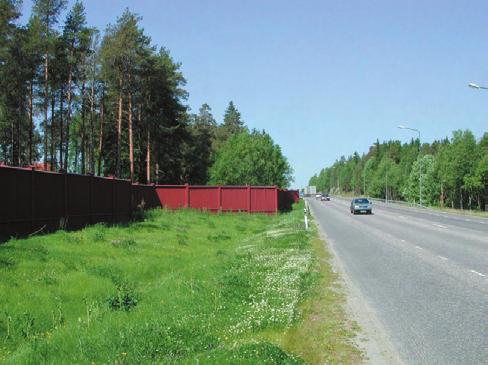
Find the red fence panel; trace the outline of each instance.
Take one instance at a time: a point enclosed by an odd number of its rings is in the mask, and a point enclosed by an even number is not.
[[[64,197],[62,193],[57,194],[53,192],[63,192],[64,188],[64,179],[63,175],[52,173],[35,171],[33,175],[34,179],[34,185],[33,216],[33,230],[42,229],[49,231],[57,229],[61,226],[60,217],[64,217]]]
[[[90,223],[90,182],[88,177],[84,175],[68,174],[66,175],[67,187],[67,212],[66,216],[67,222],[67,227],[71,229],[78,229],[83,227]],[[37,174],[45,174],[40,172]]]
[[[142,190],[142,195],[144,200],[145,206],[146,209],[150,209],[158,207],[162,206],[161,205],[158,196],[156,192],[156,189],[154,185],[139,185],[139,186]]]
[[[114,179],[115,189],[115,220],[118,222],[127,222],[131,219],[132,213],[131,200],[132,202],[131,191],[131,184],[129,180]]]
[[[231,211],[235,212],[240,211],[247,211],[249,206],[249,202],[248,191],[247,187],[235,187],[223,186],[221,192],[222,196],[221,197],[222,211]]]
[[[189,189],[189,207],[191,208],[209,210],[213,211],[217,211],[221,209],[219,202],[220,200],[219,195],[220,191],[219,187],[213,186],[190,186]]]
[[[296,203],[298,202],[300,198],[299,194],[299,190],[288,190],[288,194],[292,196],[291,197],[294,203]]]
[[[277,189],[276,187],[251,187],[251,212],[258,212],[273,213],[278,210]]]
[[[174,209],[186,207],[216,211],[239,211],[273,213],[282,210],[291,209],[291,204],[299,200],[298,191],[288,191],[270,187],[232,186],[149,185],[132,184],[127,180],[97,177],[89,175],[66,174],[38,171],[30,169],[0,166],[0,242],[12,236],[23,236],[40,230],[47,232],[63,227],[67,229],[77,229],[97,222],[127,222],[133,217],[134,213],[143,209],[159,207],[166,207]]]
[[[188,191],[186,186],[178,185],[157,185],[157,192],[158,198],[162,207],[167,207],[171,209],[174,209],[186,207],[188,203]]]
[[[0,241],[3,241],[12,236],[12,232],[19,232],[19,235],[24,235],[31,232],[32,199],[33,173],[30,169],[16,169],[3,166],[0,166]]]
[[[91,188],[91,195],[92,223],[111,222],[113,219],[113,181],[114,180],[100,177],[92,177]]]
[[[279,210],[282,211],[288,211],[292,209],[293,204],[298,202],[299,200],[299,191],[297,190],[287,190],[279,189],[278,192],[278,198],[279,204],[278,202]]]

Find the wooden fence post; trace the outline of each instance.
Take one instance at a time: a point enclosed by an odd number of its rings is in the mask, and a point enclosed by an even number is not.
[[[278,198],[279,194],[279,191],[277,186],[274,186],[274,200],[275,198],[274,205],[275,213],[278,212],[279,208],[279,202]]]
[[[64,224],[63,222],[64,227],[62,228],[67,229],[68,221],[68,206],[69,208],[68,199],[68,176],[67,171],[63,171],[64,179],[64,204]]]
[[[35,197],[34,192],[34,179],[35,169],[33,166],[31,169],[31,212],[30,217],[31,215],[31,230],[30,228],[31,234],[34,230],[34,218],[35,220],[34,213],[34,201]]]
[[[219,185],[218,188],[218,211],[222,211],[222,186]]]
[[[134,198],[133,195],[133,185],[132,181],[133,180],[129,181],[129,216],[129,220],[132,220],[133,216],[133,202]]]
[[[251,187],[249,184],[247,187],[247,209],[250,214],[251,212]]]
[[[186,207],[189,208],[190,208],[190,187],[188,183],[185,184],[186,201]]]
[[[90,225],[93,224],[93,214],[92,210],[93,190],[93,174],[89,174],[88,179],[89,177],[89,223]]]
[[[112,175],[111,180],[112,178],[112,223],[114,224],[116,223],[115,210],[115,198],[116,194],[115,193],[115,179]]]

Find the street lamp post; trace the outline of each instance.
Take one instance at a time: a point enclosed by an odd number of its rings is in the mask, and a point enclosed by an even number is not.
[[[473,83],[468,83],[468,87],[475,89],[481,89],[488,90],[488,87],[477,85],[479,84]]]
[[[419,203],[421,207],[422,205],[422,162],[420,158],[419,163]],[[410,128],[399,124],[398,128],[401,129],[409,130],[414,131],[418,133],[419,143],[419,157],[421,153],[421,135],[419,130],[418,129]]]
[[[469,88],[480,90],[480,89],[484,90],[488,90],[488,87],[482,86],[478,84],[474,83],[470,83],[472,82],[468,83],[468,87],[471,87]]]

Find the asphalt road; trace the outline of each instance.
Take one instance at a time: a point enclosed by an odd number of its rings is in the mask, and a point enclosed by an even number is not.
[[[410,208],[397,205],[373,204],[373,215],[352,215],[349,211],[349,201],[337,199],[324,203],[310,198],[309,202],[315,219],[325,232],[349,278],[375,312],[403,361],[408,364],[488,364],[488,219],[454,215]]]

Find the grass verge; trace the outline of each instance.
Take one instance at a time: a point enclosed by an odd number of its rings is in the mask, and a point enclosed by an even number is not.
[[[324,248],[324,243],[315,233],[311,241],[312,247],[315,253],[314,269],[316,277],[316,283],[311,289],[310,294],[299,306],[301,313],[301,320],[289,329],[284,338],[283,347],[288,351],[297,354],[309,364],[360,364],[364,358],[364,354],[355,346],[355,338],[360,329],[357,324],[348,318],[344,310],[345,295],[342,288],[338,283],[339,276],[332,270],[331,262],[332,258],[330,252]],[[316,230],[315,226],[311,227]]]
[[[488,212],[486,211],[474,210],[461,209],[457,209],[445,207],[431,206],[433,207],[428,207],[431,209],[443,212],[454,214],[476,217],[488,218]]]
[[[278,215],[216,214],[186,210],[177,211],[155,210],[150,212],[146,220],[123,227],[93,226],[77,232],[62,232],[21,240],[11,240],[0,248],[0,363],[13,364],[64,363],[111,364],[150,363],[179,364],[252,364],[357,363],[361,356],[350,340],[355,333],[341,310],[342,296],[328,262],[329,258],[315,231],[304,231],[302,221],[302,207],[298,206],[290,213]]]

